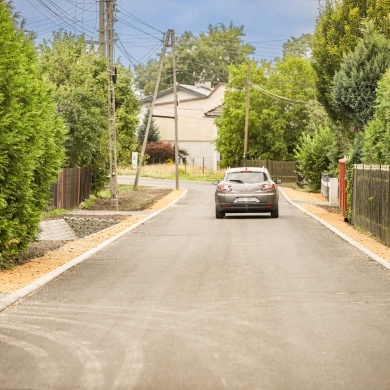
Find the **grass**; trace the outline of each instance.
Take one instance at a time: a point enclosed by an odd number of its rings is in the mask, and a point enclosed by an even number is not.
[[[53,210],[44,211],[41,216],[41,219],[49,219],[52,217],[62,216],[67,214],[68,212],[69,214],[69,210],[61,209],[51,209]]]
[[[181,164],[179,166],[179,179],[193,181],[203,181],[210,182],[217,179],[222,179],[225,170],[220,170],[214,173],[211,169]],[[152,165],[146,165],[141,168],[141,176],[145,177],[163,179],[170,179],[174,180],[176,177],[176,168],[174,164],[154,164]],[[136,171],[128,167],[118,168],[118,175],[136,175]]]

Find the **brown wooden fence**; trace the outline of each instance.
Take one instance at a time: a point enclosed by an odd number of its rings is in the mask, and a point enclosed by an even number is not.
[[[352,223],[370,232],[386,245],[390,246],[390,166],[370,165],[364,165],[356,164],[354,167],[354,181],[353,200]]]
[[[265,166],[269,171],[273,179],[281,179],[285,182],[297,182],[296,164],[298,164],[294,161],[284,161],[262,160],[245,160],[241,162],[242,166],[261,167]]]
[[[51,189],[52,197],[52,201],[48,208],[57,209],[64,209],[71,210],[76,208],[84,201],[89,198],[91,193],[92,177],[92,170],[89,168],[64,168],[60,173],[57,182],[52,185]]]

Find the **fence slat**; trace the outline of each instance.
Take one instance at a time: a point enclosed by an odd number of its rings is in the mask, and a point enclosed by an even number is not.
[[[390,173],[389,166],[355,164],[354,169],[354,188],[353,199],[352,222],[355,225],[371,233],[386,245],[390,246]]]
[[[270,173],[273,179],[281,179],[285,182],[296,182],[297,180],[296,165],[296,161],[285,161],[263,160],[244,160],[240,162],[242,166],[253,167],[261,167],[265,166]]]
[[[72,210],[76,208],[84,201],[88,199],[91,193],[92,181],[92,170],[89,168],[64,168],[59,174],[57,182],[51,186],[52,201],[48,207],[51,208]]]

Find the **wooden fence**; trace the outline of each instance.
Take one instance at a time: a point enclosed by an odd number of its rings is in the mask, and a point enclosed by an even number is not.
[[[265,166],[268,170],[274,180],[281,179],[285,182],[297,182],[296,164],[298,164],[294,161],[284,161],[262,160],[244,160],[241,162],[242,166],[261,167]]]
[[[352,223],[370,232],[386,245],[390,246],[390,166],[370,165],[355,164],[354,169],[354,181],[353,200]]]
[[[48,208],[55,209],[64,209],[71,210],[76,208],[84,201],[89,198],[91,193],[92,177],[92,170],[89,168],[64,168],[60,173],[57,182],[52,185],[51,189],[52,197],[52,201]]]

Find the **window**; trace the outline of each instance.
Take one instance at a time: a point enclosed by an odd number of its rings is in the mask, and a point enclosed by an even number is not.
[[[263,182],[267,180],[267,177],[265,173],[261,172],[234,172],[236,173],[232,173],[228,174],[227,179],[229,181],[241,183],[251,183],[249,184],[259,183]]]

